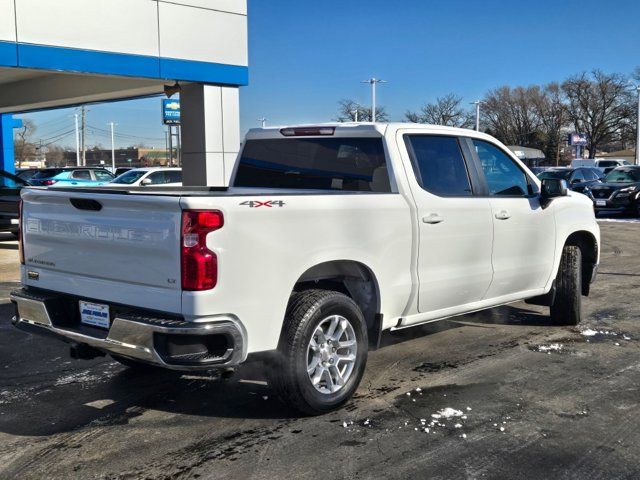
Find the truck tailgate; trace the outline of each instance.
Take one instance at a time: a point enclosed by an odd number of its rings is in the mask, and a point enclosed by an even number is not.
[[[180,261],[180,241],[181,213],[179,196],[135,195],[93,192],[89,193],[33,189],[23,191],[23,230],[25,261],[28,273],[22,281],[27,285],[102,300],[135,305],[140,307],[179,313],[181,308]]]

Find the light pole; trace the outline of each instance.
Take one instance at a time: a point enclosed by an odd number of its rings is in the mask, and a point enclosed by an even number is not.
[[[359,111],[357,107],[356,109],[352,111],[352,113],[354,116],[354,121],[357,123],[359,120]]]
[[[74,113],[75,121],[75,128],[76,150],[76,166],[81,166],[80,147],[79,125],[78,120],[78,113]]]
[[[261,128],[266,128],[266,124],[267,118],[263,117],[258,119],[261,123]]]
[[[636,147],[635,164],[640,166],[640,85],[636,85],[636,90],[638,94],[637,118],[636,131],[637,129],[636,136]]]
[[[373,78],[360,82],[370,84],[372,89],[371,94],[371,120],[374,124],[376,121],[376,85],[379,83],[388,83],[384,80]]]
[[[482,102],[479,100],[474,101],[476,102],[471,102],[471,104],[475,105],[475,111],[476,109],[475,118],[475,130],[478,131],[480,130],[480,106]]]
[[[111,143],[112,169],[112,173],[115,173],[116,168],[115,159],[115,150],[114,131],[115,123],[113,122],[109,122],[111,133]]]

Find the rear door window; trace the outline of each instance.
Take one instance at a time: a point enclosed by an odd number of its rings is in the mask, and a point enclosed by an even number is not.
[[[332,138],[299,138],[252,140],[247,141],[239,162],[234,183],[235,187],[275,188],[378,192],[391,192],[382,138]]]
[[[472,196],[471,184],[465,161],[460,147],[458,138],[449,136],[425,135],[408,135],[404,137],[411,154],[412,164],[416,178],[421,187],[431,193],[441,196]]]
[[[181,183],[182,181],[182,172],[173,170],[171,171],[166,171],[165,173],[166,183]]]
[[[113,179],[114,177],[112,174],[105,170],[94,170],[94,174],[96,179],[99,181],[109,181]]]

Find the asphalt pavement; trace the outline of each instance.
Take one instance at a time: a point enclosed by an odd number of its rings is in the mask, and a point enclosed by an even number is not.
[[[0,478],[99,478],[116,479],[157,478],[266,479],[277,478],[512,478],[603,479],[640,477],[640,335],[638,295],[640,262],[637,249],[640,223],[631,221],[602,222],[602,260],[599,277],[584,305],[585,319],[580,328],[550,326],[546,309],[520,303],[384,336],[383,347],[370,355],[367,371],[355,398],[343,410],[319,417],[299,417],[276,399],[256,366],[248,365],[226,380],[215,376],[163,373],[137,375],[106,357],[89,361],[70,360],[65,344],[17,331],[10,322],[13,311],[6,297],[18,282],[17,243],[1,236],[0,242]]]

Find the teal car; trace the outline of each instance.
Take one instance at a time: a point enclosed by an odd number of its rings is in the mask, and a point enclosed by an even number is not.
[[[111,181],[115,178],[109,171],[103,168],[71,167],[63,167],[61,168],[46,168],[40,170],[30,178],[29,183],[35,186],[54,186],[58,187],[79,186],[83,186],[88,187],[102,185]]]

